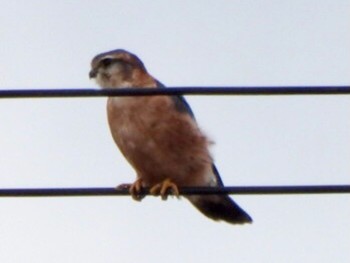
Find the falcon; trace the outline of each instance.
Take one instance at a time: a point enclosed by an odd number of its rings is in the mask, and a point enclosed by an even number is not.
[[[128,186],[129,191],[134,200],[140,200],[144,197],[142,193],[142,188],[149,187],[152,194],[159,195],[165,200],[170,192],[179,197],[179,187],[223,187],[223,184],[208,148],[211,142],[199,128],[192,111],[185,99],[181,96],[173,96],[157,95],[155,96],[137,96],[109,97],[107,103],[107,111],[109,127],[113,138],[121,152],[134,169],[137,176],[136,181]],[[118,49],[99,54],[92,59],[91,65],[90,78],[94,78],[100,87],[109,89],[128,88],[134,88],[161,89],[166,87],[148,73],[142,61],[135,55],[123,49]],[[212,194],[214,195],[189,195],[185,196],[198,210],[208,217],[214,220],[222,220],[232,224],[252,223],[252,218],[227,195]]]

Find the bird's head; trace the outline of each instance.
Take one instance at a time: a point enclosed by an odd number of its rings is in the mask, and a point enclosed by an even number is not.
[[[95,56],[92,60],[91,65],[91,70],[89,74],[90,78],[95,78],[96,82],[103,88],[125,88],[134,86],[138,85],[137,80],[141,78],[145,75],[147,75],[147,71],[142,62],[137,56],[127,51],[120,49],[109,51]]]

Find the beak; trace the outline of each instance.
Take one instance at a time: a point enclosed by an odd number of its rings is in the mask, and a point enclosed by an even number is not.
[[[89,73],[90,80],[91,78],[95,78],[97,75],[98,71],[96,69],[92,69]]]

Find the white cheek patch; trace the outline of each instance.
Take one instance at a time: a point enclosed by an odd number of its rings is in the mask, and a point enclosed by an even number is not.
[[[119,63],[115,63],[106,68],[99,68],[98,73],[95,79],[98,84],[99,85],[103,88],[109,88],[126,87],[130,87],[130,83],[124,83],[123,78],[123,67],[124,66]]]
[[[107,78],[104,76],[102,75],[104,74],[99,72],[96,77],[95,79],[98,85],[103,88],[111,88],[109,78]]]
[[[114,63],[108,67],[106,72],[111,76],[121,74],[123,70],[123,66],[119,63],[117,62],[115,63]]]

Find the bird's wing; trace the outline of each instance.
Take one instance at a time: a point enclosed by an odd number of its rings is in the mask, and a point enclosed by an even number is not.
[[[195,120],[195,117],[193,112],[190,106],[183,96],[177,95],[173,95],[175,96],[171,96],[171,98],[174,104],[176,110],[182,113],[190,114],[189,115],[193,118],[191,119]],[[224,186],[222,180],[216,167],[215,164],[212,164],[212,170],[214,175],[216,179],[216,186],[220,186],[218,187]],[[157,87],[160,88],[166,88],[166,86],[157,80],[156,79]]]
[[[192,119],[196,120],[195,119],[195,117],[191,108],[183,96],[179,95],[172,95],[174,96],[170,96],[174,104],[176,110],[181,113],[185,113],[190,115]],[[165,88],[167,87],[157,80],[156,79],[157,87],[160,88]]]

